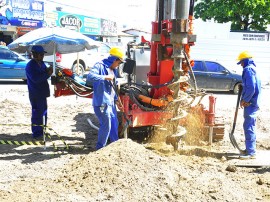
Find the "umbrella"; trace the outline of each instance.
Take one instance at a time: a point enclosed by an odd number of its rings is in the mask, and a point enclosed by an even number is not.
[[[57,52],[62,54],[69,53],[73,53],[82,51],[86,49],[90,49],[95,48],[99,46],[99,42],[95,41],[92,39],[78,32],[64,28],[56,27],[51,28],[40,28],[29,32],[15,40],[10,44],[8,45],[9,49],[19,53],[26,53],[26,52],[30,53],[32,46],[37,45],[41,45],[45,50],[47,52],[46,55],[54,55],[53,72],[53,77],[55,74],[55,53]]]
[[[82,51],[86,49],[90,49],[98,47],[99,43],[80,33],[75,31],[64,28],[56,27],[51,28],[40,28],[29,32],[15,40],[10,44],[8,45],[9,49],[19,53],[23,53],[27,52],[30,53],[33,45],[42,45],[46,52],[46,55],[54,55],[56,51],[62,54],[78,52]]]

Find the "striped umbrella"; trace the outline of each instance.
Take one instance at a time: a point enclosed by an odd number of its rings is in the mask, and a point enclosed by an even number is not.
[[[63,54],[68,53],[74,53],[82,51],[86,49],[92,49],[98,47],[100,43],[78,32],[69,29],[57,27],[49,28],[40,28],[29,32],[15,40],[10,44],[8,45],[9,49],[19,53],[30,53],[32,46],[37,45],[41,45],[47,53],[45,55],[54,55],[53,70],[53,77],[55,74],[55,56],[56,52]]]
[[[99,42],[95,41],[92,39],[78,32],[64,28],[56,27],[51,28],[40,28],[29,32],[15,40],[10,44],[8,45],[9,49],[19,53],[26,53],[26,52],[30,53],[32,46],[36,45],[40,45],[44,48],[47,53],[46,55],[52,55],[58,52],[62,54],[78,52],[82,51],[86,49],[90,49],[95,48],[99,46]]]

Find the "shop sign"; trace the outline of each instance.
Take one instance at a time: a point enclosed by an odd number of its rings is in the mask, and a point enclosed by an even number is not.
[[[53,12],[45,12],[45,15],[44,26],[51,27],[55,27],[56,25],[56,21],[58,18],[58,17],[57,13]]]
[[[32,0],[7,0],[5,1],[0,1],[0,24],[5,25],[20,26],[37,28],[43,26],[44,14],[44,2],[40,1]]]
[[[19,35],[20,36],[25,34],[29,32],[30,31],[34,30],[36,28],[22,27],[17,27],[17,35]]]
[[[100,18],[97,18],[80,15],[67,13],[58,11],[56,11],[57,13],[58,19],[56,25],[56,26],[63,27],[81,32],[82,34],[93,35],[100,35]]]
[[[61,27],[69,28],[70,29],[77,30],[81,28],[82,26],[82,21],[80,20],[81,19],[73,15],[65,15],[67,16],[62,16],[60,19],[59,24],[60,22]]]
[[[14,26],[5,25],[1,25],[0,27],[0,31],[7,31],[12,32],[16,32],[16,27]]]
[[[250,41],[268,41],[269,39],[269,33],[267,32],[230,32],[229,37],[231,39],[237,40]]]
[[[116,22],[109,20],[105,19],[101,19],[101,35],[112,36],[116,36],[117,34],[117,26]]]
[[[268,36],[267,38],[268,33],[244,33],[242,39],[243,37],[243,40],[258,41],[267,41]]]
[[[0,31],[8,31],[7,28],[7,26],[0,26]]]

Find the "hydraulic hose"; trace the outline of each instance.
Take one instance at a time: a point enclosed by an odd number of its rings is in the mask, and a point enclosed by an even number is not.
[[[138,97],[142,102],[158,107],[166,107],[169,103],[169,101],[161,99],[153,99],[149,97],[139,94]],[[169,97],[168,96],[168,100],[172,101],[174,99]]]
[[[149,88],[159,88],[170,85],[171,84],[175,81],[174,80],[173,78],[172,80],[166,83],[153,86],[151,85],[141,84],[135,83],[131,83],[129,84],[142,87]]]
[[[90,96],[93,92],[94,91],[90,88],[88,88],[84,86],[81,87],[86,88],[86,91],[79,92],[75,89],[73,85],[74,81],[70,81],[70,79],[67,83],[68,85],[76,95],[82,97],[86,97]],[[88,92],[87,94],[80,94],[83,92],[85,93]],[[76,82],[75,86],[77,85],[81,85],[77,83]],[[91,92],[88,91],[90,90]]]

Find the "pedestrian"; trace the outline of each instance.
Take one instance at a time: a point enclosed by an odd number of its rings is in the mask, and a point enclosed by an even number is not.
[[[94,109],[94,111],[99,121],[98,140],[97,139],[96,150],[100,149],[106,146],[109,137],[110,143],[118,140],[118,123],[116,104],[118,109],[122,111],[123,107],[120,100],[118,98],[115,86],[115,79],[117,75],[117,69],[120,64],[124,62],[124,54],[120,48],[114,47],[110,49],[110,55],[106,58],[101,61],[96,63],[91,69],[87,77],[86,84],[93,86],[93,98],[92,102]]]
[[[37,45],[32,47],[31,51],[32,53],[32,59],[27,63],[26,70],[27,84],[29,93],[29,97],[32,108],[31,124],[32,133],[32,137],[36,139],[43,137],[43,133],[44,129],[43,124],[47,125],[47,99],[50,95],[50,90],[48,80],[52,73],[52,67],[47,68],[47,67],[43,61],[45,51],[42,46]],[[43,117],[44,119],[45,123],[43,123]]]
[[[261,82],[259,77],[254,68],[256,66],[252,58],[252,56],[248,51],[244,51],[239,54],[238,59],[238,66],[240,63],[243,68],[242,77],[242,86],[243,86],[240,104],[240,108],[244,108],[244,120],[243,127],[245,135],[245,144],[246,148],[244,152],[240,155],[240,159],[256,159],[256,121],[257,113],[259,109],[260,102],[261,86]]]

